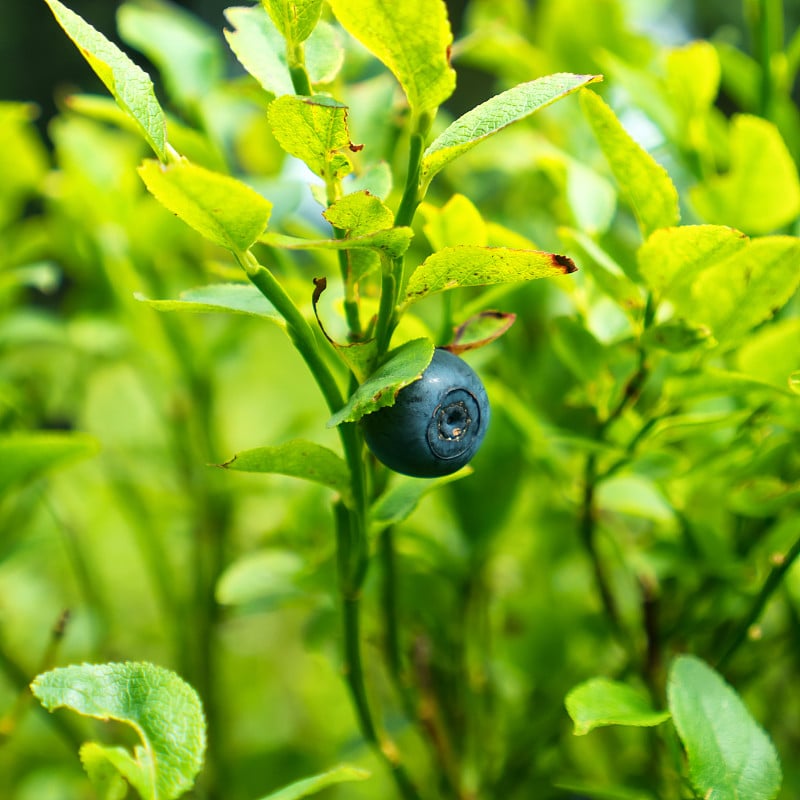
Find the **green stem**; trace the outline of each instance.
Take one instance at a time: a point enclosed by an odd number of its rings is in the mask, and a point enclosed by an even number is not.
[[[392,334],[398,322],[397,305],[400,293],[404,290],[405,283],[404,266],[404,256],[400,256],[386,264],[382,264],[383,274],[377,326],[378,358],[382,357],[388,349]],[[420,133],[416,132],[411,135],[408,168],[404,192],[395,219],[395,227],[406,227],[411,225],[417,207],[421,199],[419,187],[420,168],[425,137]]]
[[[597,549],[594,498],[597,480],[596,457],[593,453],[587,457],[584,471],[583,494],[580,514],[579,527],[580,538],[593,569],[595,584],[601,599],[604,610],[614,633],[619,639],[624,639],[623,628],[619,612],[604,566]]]
[[[383,265],[381,285],[381,291],[379,308],[375,334],[379,357],[383,355],[388,349],[395,323],[394,317],[397,298],[397,283],[391,265]]]
[[[404,192],[395,219],[395,225],[399,227],[411,225],[414,215],[421,200],[419,186],[420,173],[424,141],[423,135],[419,133],[413,133],[410,138],[409,149],[409,161]]]
[[[360,612],[361,589],[365,575],[366,552],[358,552],[358,534],[352,530],[353,514],[348,514],[340,502],[335,507],[339,580],[342,608],[342,624],[344,640],[343,656],[346,681],[362,736],[388,766],[402,797],[406,800],[419,800],[420,796],[402,764],[398,748],[392,740],[378,732],[367,694],[361,649]]]
[[[311,96],[313,93],[309,76],[305,66],[304,50],[302,42],[292,45],[287,40],[287,59],[293,86],[296,94],[304,96]]]
[[[748,637],[749,632],[760,616],[769,600],[782,583],[784,577],[800,554],[800,537],[794,543],[786,554],[778,559],[758,594],[754,599],[749,611],[738,625],[727,647],[717,661],[717,668],[723,668],[735,654]]]
[[[774,122],[775,112],[776,88],[772,56],[783,49],[783,0],[750,0],[746,4],[746,12],[750,24],[754,55],[761,67],[759,101],[759,115]]]

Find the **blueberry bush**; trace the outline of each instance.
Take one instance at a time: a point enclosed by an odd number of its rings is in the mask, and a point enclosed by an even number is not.
[[[666,2],[645,9],[619,0],[470,0],[455,36],[444,0],[270,0],[227,8],[216,29],[167,0],[124,0],[114,33],[57,0],[39,0],[83,56],[105,94],[66,90],[51,76],[60,109],[41,137],[31,103],[0,102],[0,757],[0,795],[13,799],[280,800],[310,796],[452,800],[552,798],[771,800],[800,794],[800,706],[791,686],[800,661],[800,265],[800,117],[794,95],[800,47],[781,0],[745,0],[742,31],[723,26],[710,38],[691,38]]]

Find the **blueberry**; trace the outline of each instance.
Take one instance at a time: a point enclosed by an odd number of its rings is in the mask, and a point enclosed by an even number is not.
[[[430,364],[420,379],[400,390],[393,406],[382,408],[364,417],[362,423],[367,445],[380,461],[397,472],[416,477],[433,477],[451,474],[469,462],[477,451],[484,437],[490,418],[490,409],[485,389],[475,371],[460,358],[445,350],[437,349]]]

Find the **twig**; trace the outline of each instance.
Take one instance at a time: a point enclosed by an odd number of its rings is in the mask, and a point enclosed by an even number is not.
[[[747,639],[750,630],[757,621],[770,598],[779,587],[785,575],[800,554],[800,538],[798,538],[785,555],[781,555],[776,559],[773,567],[745,617],[741,620],[730,640],[728,645],[716,663],[718,669],[723,668],[730,660]]]

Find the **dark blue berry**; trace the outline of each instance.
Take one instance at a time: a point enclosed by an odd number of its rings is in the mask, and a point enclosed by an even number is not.
[[[460,358],[445,350],[437,349],[430,364],[420,379],[400,390],[393,406],[382,408],[364,417],[362,423],[367,445],[380,461],[397,472],[416,477],[435,477],[453,473],[469,462],[477,451],[484,437],[490,418],[490,408],[484,386],[472,368]]]

